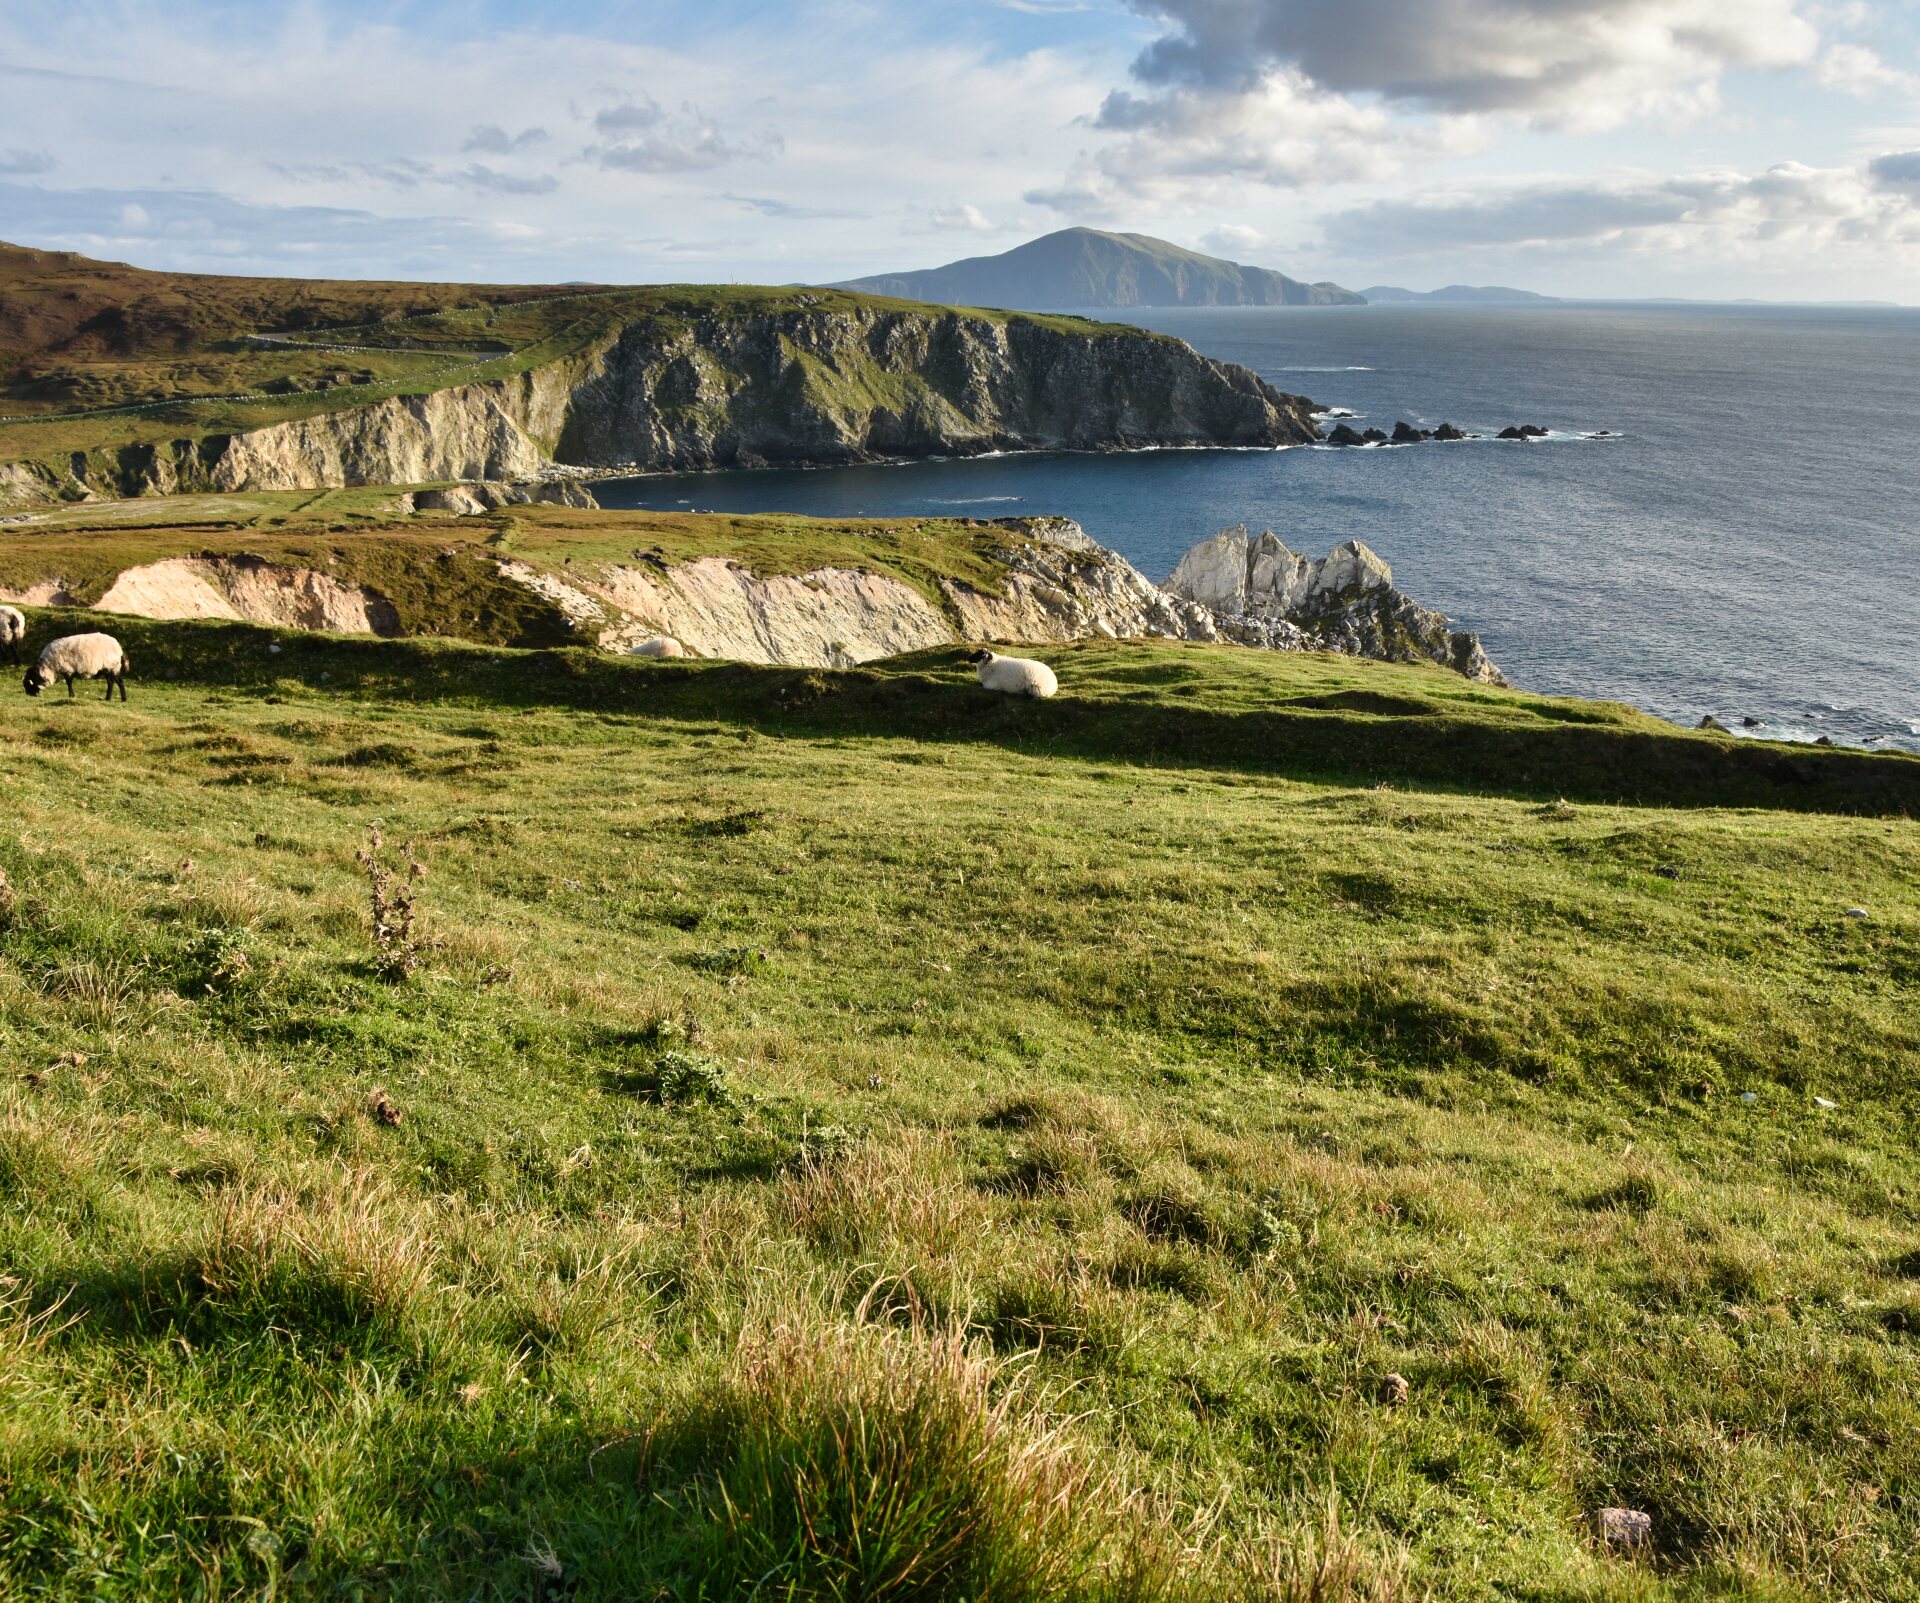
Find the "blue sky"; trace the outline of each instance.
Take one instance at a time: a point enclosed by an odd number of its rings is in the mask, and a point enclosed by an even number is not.
[[[11,0],[0,14],[0,238],[181,269],[509,281],[826,280],[992,252],[1070,223],[1132,230],[1347,285],[1505,282],[1563,294],[1920,299],[1920,5],[1815,0],[827,0],[542,4],[229,4]]]

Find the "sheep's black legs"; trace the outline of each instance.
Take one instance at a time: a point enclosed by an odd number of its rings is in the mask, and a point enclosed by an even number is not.
[[[74,698],[74,676],[70,674],[64,676],[70,699]]]
[[[124,671],[115,677],[119,687],[121,699],[124,703],[127,699],[126,683]],[[109,688],[109,699],[111,695],[112,684]]]

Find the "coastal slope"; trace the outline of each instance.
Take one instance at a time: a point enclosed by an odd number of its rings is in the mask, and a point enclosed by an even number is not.
[[[1285,592],[1250,597],[1204,577],[1247,562],[1245,531],[1228,531],[1197,547],[1165,590],[1065,518],[843,520],[614,511],[496,499],[497,487],[482,483],[444,488],[180,497],[17,514],[0,537],[0,601],[32,607],[77,607],[164,620],[214,618],[325,632],[458,638],[498,646],[588,645],[623,653],[651,635],[669,633],[697,656],[776,665],[840,668],[934,646],[986,640],[1045,643],[1124,638],[1219,642],[1441,665],[1482,683],[1505,683],[1473,637],[1393,588],[1388,565],[1356,542],[1315,563],[1292,557],[1271,533],[1257,538],[1262,574],[1282,564],[1293,577]],[[53,616],[36,622],[34,635],[63,626]]]
[[[1319,306],[1364,304],[1362,297],[1331,283],[1305,283],[1278,272],[1201,254],[1150,236],[1077,227],[1062,230],[997,255],[965,259],[937,268],[851,280],[838,288],[919,300],[991,305],[1029,310],[1169,306]]]
[[[834,291],[697,286],[509,292],[485,287],[425,286],[412,301],[391,299],[396,286],[334,286],[255,281],[164,280],[136,294],[109,272],[94,297],[123,296],[88,313],[81,259],[12,251],[0,317],[0,408],[0,504],[143,494],[522,478],[561,468],[699,469],[769,464],[814,465],[1024,449],[1112,450],[1164,446],[1278,447],[1317,439],[1312,403],[1162,334],[1083,319],[933,307]],[[372,312],[361,324],[314,327],[317,314]],[[74,297],[83,317],[41,305]]]

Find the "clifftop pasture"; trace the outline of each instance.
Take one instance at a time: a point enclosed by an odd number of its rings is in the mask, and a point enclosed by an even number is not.
[[[1062,695],[1046,704],[987,698],[948,651],[835,674],[110,619],[136,669],[129,705],[0,698],[9,827],[0,836],[0,1589],[12,1597],[1581,1598],[1916,1598],[1920,1226],[1914,1172],[1920,913],[1913,760],[1735,744],[1601,706],[1488,691],[1436,671],[1220,648],[1097,644],[1052,651]],[[374,820],[413,908],[417,970],[403,980],[371,938],[364,849]],[[1589,1534],[1602,1505],[1651,1513],[1651,1550],[1611,1556]]]

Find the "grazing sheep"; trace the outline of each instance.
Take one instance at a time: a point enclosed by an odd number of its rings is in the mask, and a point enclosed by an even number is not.
[[[1052,670],[1043,663],[1030,659],[1001,656],[982,648],[963,659],[968,664],[977,666],[979,681],[987,689],[1007,694],[1040,698],[1051,697],[1057,692],[1058,682]]]
[[[632,648],[631,655],[653,658],[681,658],[687,655],[685,647],[676,639],[663,635],[656,635],[643,640]]]
[[[24,615],[12,606],[0,605],[0,641],[8,649],[12,663],[18,665],[20,661],[20,646],[25,637],[26,623]]]
[[[101,678],[106,680],[106,699],[110,699],[117,684],[123,703],[127,698],[125,678],[128,664],[125,651],[115,638],[102,632],[61,637],[49,642],[40,655],[38,662],[25,676],[24,689],[29,696],[35,696],[57,679],[65,679],[71,699],[76,679]]]

